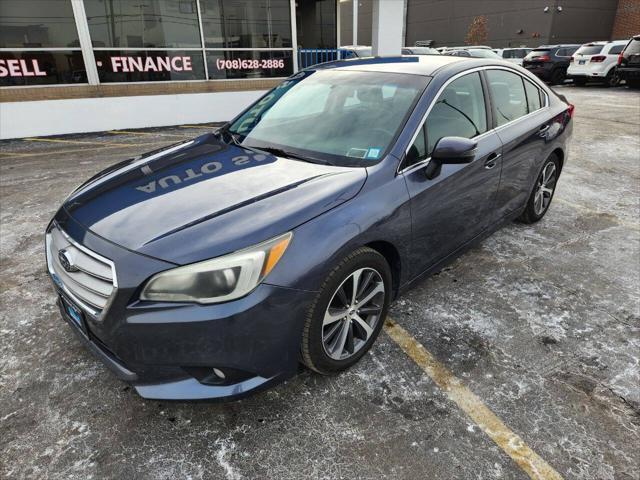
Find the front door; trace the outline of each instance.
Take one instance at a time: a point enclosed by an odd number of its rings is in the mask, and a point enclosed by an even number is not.
[[[500,180],[502,145],[499,136],[491,129],[480,72],[473,72],[458,78],[449,83],[435,102],[408,153],[403,166],[403,172],[411,199],[412,227],[412,274],[417,275],[448,255],[479,234],[493,222],[493,206]],[[454,136],[477,139],[478,144],[475,157],[469,164],[443,165],[440,175],[432,179],[427,178],[424,169],[439,138]]]

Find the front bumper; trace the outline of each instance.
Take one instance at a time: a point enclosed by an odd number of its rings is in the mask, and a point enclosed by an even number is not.
[[[249,295],[231,302],[209,305],[145,302],[137,300],[138,285],[158,271],[169,267],[164,263],[117,247],[86,231],[79,237],[72,219],[66,219],[62,228],[77,241],[80,237],[86,247],[113,261],[118,272],[118,290],[108,310],[99,319],[85,313],[79,321],[69,314],[68,305],[77,306],[54,281],[61,314],[86,346],[119,378],[132,384],[138,393],[145,398],[170,400],[235,399],[267,387],[297,373],[300,342],[305,311],[315,293],[265,284],[261,284]],[[227,374],[214,382],[202,372],[213,372],[214,368]]]

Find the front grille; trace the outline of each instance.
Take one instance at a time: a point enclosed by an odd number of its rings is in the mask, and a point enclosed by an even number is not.
[[[46,236],[47,250],[47,262],[49,271],[55,283],[88,313],[95,317],[99,317],[108,306],[116,288],[116,282],[115,269],[112,262],[73,241],[55,223]],[[60,252],[69,260],[70,268],[65,269],[60,258]]]

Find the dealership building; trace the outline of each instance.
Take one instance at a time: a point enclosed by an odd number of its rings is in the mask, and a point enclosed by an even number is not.
[[[282,79],[311,64],[340,57],[339,46],[351,44],[380,46],[386,34],[399,46],[425,42],[436,46],[461,44],[471,21],[481,14],[488,19],[488,43],[493,46],[536,46],[543,43],[576,42],[629,37],[640,22],[637,0],[520,0],[506,1],[470,0],[117,0],[0,0],[0,138],[7,138],[209,122],[227,120]]]

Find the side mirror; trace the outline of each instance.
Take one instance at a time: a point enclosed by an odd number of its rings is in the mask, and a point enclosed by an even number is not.
[[[432,179],[440,175],[442,164],[460,164],[469,163],[475,158],[477,144],[474,140],[461,137],[456,137],[452,136],[442,138],[437,142],[431,155],[431,160],[425,169],[425,173],[428,179]]]

